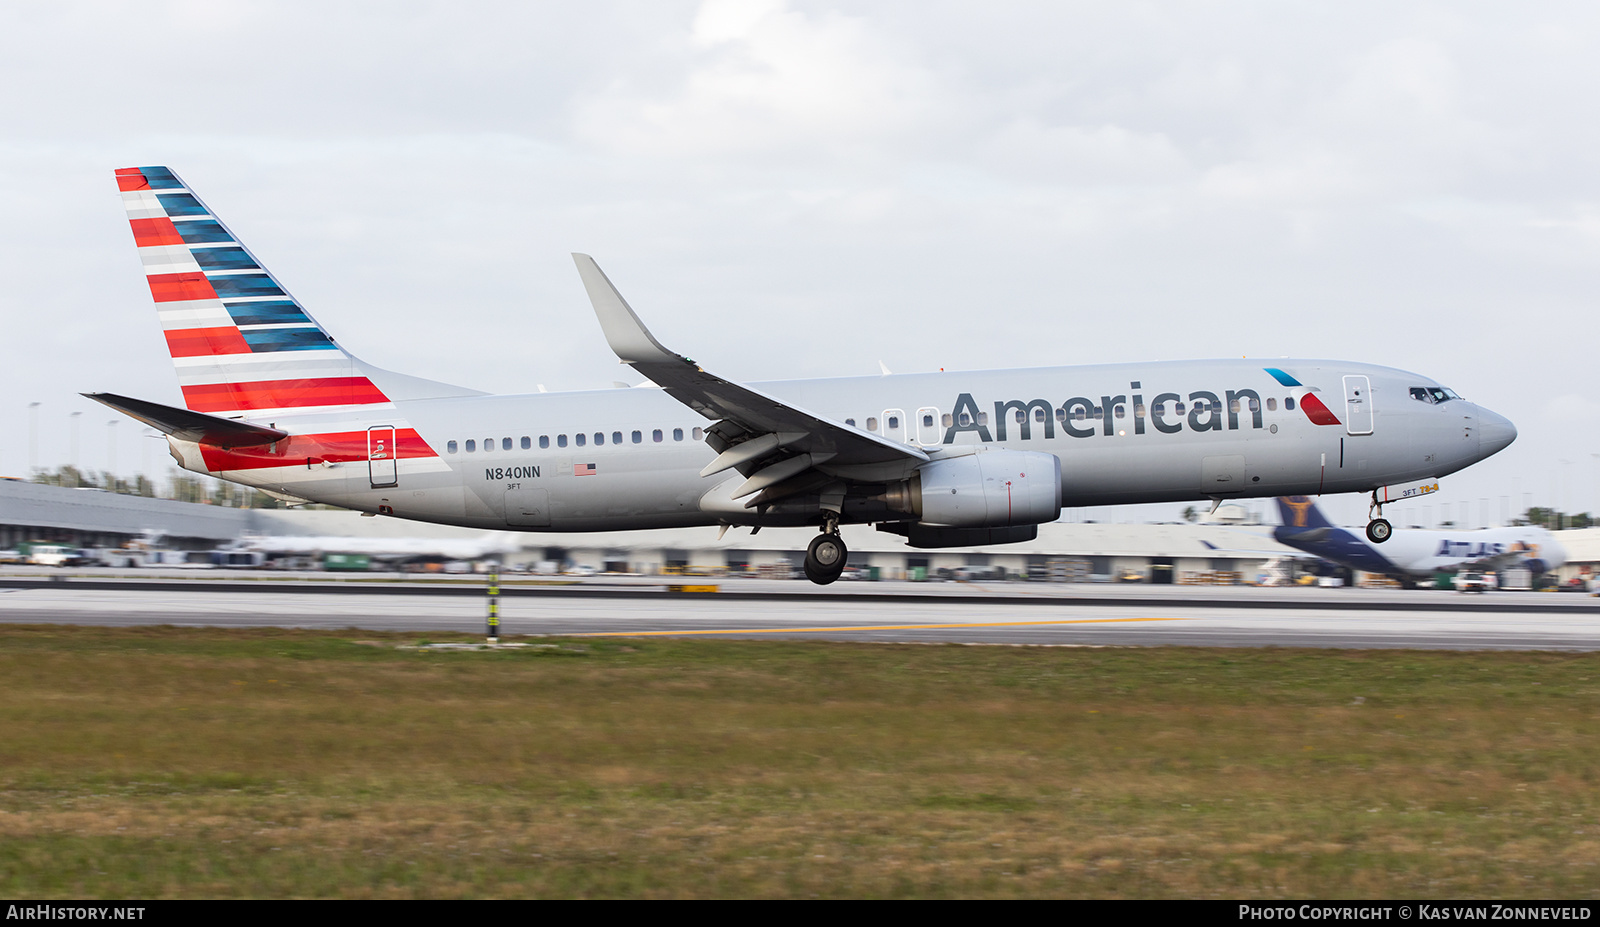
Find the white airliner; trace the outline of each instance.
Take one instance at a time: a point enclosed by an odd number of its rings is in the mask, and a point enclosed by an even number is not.
[[[1331,524],[1309,497],[1291,496],[1277,499],[1282,523],[1272,534],[1281,543],[1353,569],[1407,579],[1430,577],[1439,572],[1455,572],[1462,569],[1499,570],[1523,566],[1536,575],[1558,568],[1566,562],[1566,550],[1544,529],[1532,525],[1472,530],[1408,529],[1398,532],[1380,549],[1349,530]]]
[[[1365,364],[1320,360],[1233,360],[999,370],[739,384],[721,378],[658,343],[589,256],[573,256],[611,349],[658,388],[496,395],[385,371],[358,360],[335,341],[174,173],[163,167],[118,169],[116,176],[178,376],[186,410],[107,393],[85,394],[163,431],[180,467],[262,489],[287,500],[311,500],[382,515],[490,529],[589,531],[692,526],[820,526],[805,560],[806,575],[819,584],[836,580],[847,562],[840,523],[872,523],[920,548],[1000,544],[1030,539],[1064,507],[1368,491],[1412,484],[1451,473],[1504,449],[1517,435],[1512,423],[1417,374]],[[1368,529],[1386,538],[1389,525],[1379,516]]]

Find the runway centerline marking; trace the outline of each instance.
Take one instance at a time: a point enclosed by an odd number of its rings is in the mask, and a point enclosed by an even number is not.
[[[659,631],[587,632],[560,636],[589,637],[612,636],[661,636],[764,633],[818,633],[827,632],[981,628],[1106,623],[1161,622],[1191,620],[1186,617],[1133,617],[1129,618],[1073,619],[1002,622],[910,624],[897,625],[776,628],[710,629]]]

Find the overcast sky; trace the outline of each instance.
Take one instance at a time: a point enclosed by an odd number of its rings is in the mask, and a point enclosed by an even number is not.
[[[39,402],[39,463],[69,461],[69,412],[81,411],[79,463],[106,467],[110,411],[75,395],[99,389],[181,404],[111,174],[117,166],[169,165],[191,185],[330,331],[361,358],[391,369],[498,392],[600,387],[634,376],[607,350],[568,253],[591,252],[664,342],[725,376],[750,380],[896,372],[1218,357],[1335,357],[1416,370],[1513,419],[1522,435],[1508,451],[1444,482],[1450,518],[1536,504],[1600,510],[1600,411],[1595,304],[1600,288],[1600,9],[1591,4],[991,3],[886,2],[250,3],[198,2],[11,4],[0,40],[0,320],[0,474],[27,474],[29,402]],[[128,419],[116,427],[118,470],[166,469],[165,447]],[[1336,513],[1358,521],[1365,505],[1345,496]]]

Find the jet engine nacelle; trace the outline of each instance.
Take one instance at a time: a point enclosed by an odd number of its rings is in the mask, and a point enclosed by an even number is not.
[[[974,528],[1040,524],[1058,519],[1062,504],[1060,460],[1052,454],[1011,450],[989,450],[971,455],[935,460],[919,468],[920,504],[918,514],[923,524]]]

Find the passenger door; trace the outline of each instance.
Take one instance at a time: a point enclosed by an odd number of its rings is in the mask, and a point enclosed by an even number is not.
[[[1347,429],[1348,435],[1366,435],[1373,433],[1373,412],[1369,377],[1362,375],[1347,375],[1343,377]]]

